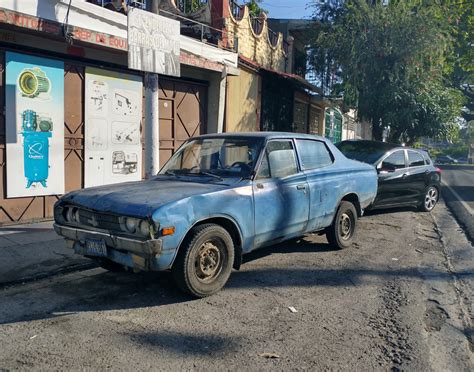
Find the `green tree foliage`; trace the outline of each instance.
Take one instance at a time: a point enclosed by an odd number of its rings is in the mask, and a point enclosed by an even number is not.
[[[452,11],[450,5],[440,1],[407,0],[401,1],[360,0],[346,1],[331,0],[317,3],[315,17],[319,21],[311,55],[311,62],[325,92],[335,95],[343,95],[347,105],[356,107],[360,119],[370,121],[373,125],[373,136],[380,140],[384,126],[391,125],[391,140],[396,141],[412,142],[421,136],[450,138],[457,133],[455,119],[460,113],[464,98],[461,92],[448,78],[453,72],[453,64],[449,62],[453,52],[455,27],[447,14]]]
[[[261,14],[265,12],[266,14],[266,10],[260,7],[260,5],[259,4],[263,1],[261,0],[250,0],[245,3],[249,9],[249,12],[251,16],[256,17],[260,16]]]

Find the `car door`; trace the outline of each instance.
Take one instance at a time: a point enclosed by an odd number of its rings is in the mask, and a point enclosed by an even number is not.
[[[409,200],[409,191],[407,188],[407,168],[405,150],[401,149],[393,152],[384,158],[377,166],[378,178],[378,190],[375,205],[377,207],[389,206],[399,204],[406,204]]]
[[[305,175],[299,168],[293,141],[288,139],[269,140],[262,155],[262,159],[253,184],[255,227],[255,248],[269,242],[297,235],[304,233],[308,222],[309,212],[309,190]]]
[[[334,189],[334,175],[330,168],[333,163],[334,159],[332,154],[323,141],[308,139],[295,139],[297,151],[301,167],[305,174],[309,188],[309,219],[307,231],[314,231],[321,227],[326,226],[333,217],[333,213],[335,206],[336,198],[332,197],[330,191]]]
[[[408,173],[406,181],[407,182],[408,194],[409,201],[414,203],[418,203],[424,194],[426,185],[427,183],[426,179],[430,177],[428,168],[425,164],[425,161],[423,157],[419,152],[412,150],[408,150]]]

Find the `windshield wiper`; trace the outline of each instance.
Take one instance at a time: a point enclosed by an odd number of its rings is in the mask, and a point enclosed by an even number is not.
[[[171,170],[168,170],[163,174],[168,175],[170,175],[178,177],[180,176],[178,175],[173,171]]]
[[[216,174],[212,173],[208,171],[201,171],[194,173],[189,173],[192,174],[203,175],[208,176],[221,180],[223,180],[224,179],[220,176]]]

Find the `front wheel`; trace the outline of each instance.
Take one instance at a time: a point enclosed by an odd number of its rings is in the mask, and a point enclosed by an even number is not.
[[[232,267],[234,260],[234,246],[233,241],[229,233],[221,226],[214,224],[204,224],[194,228],[188,237],[180,248],[178,255],[172,269],[173,276],[178,286],[181,290],[194,296],[200,298],[212,295],[219,291],[226,283],[231,273]]]
[[[439,193],[438,189],[434,186],[430,186],[426,191],[422,202],[420,205],[419,209],[424,212],[429,212],[433,210],[439,199]]]
[[[340,249],[349,247],[352,243],[355,235],[357,224],[357,212],[353,204],[347,201],[342,201],[338,209],[333,224],[327,229],[326,236],[330,245],[334,246]]]

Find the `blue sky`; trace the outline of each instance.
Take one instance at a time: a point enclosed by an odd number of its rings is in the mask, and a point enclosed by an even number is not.
[[[260,5],[269,12],[269,17],[274,18],[294,18],[292,19],[310,18],[312,14],[312,9],[307,7],[311,0],[264,0]]]

